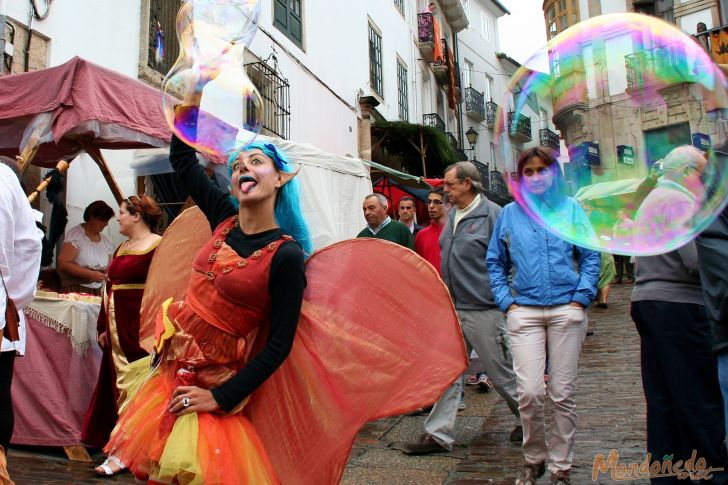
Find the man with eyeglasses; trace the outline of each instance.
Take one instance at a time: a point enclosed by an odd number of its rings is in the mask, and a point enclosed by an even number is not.
[[[413,234],[408,227],[397,221],[391,219],[387,213],[388,207],[388,201],[386,197],[378,192],[365,197],[363,204],[363,210],[367,225],[357,236],[357,238],[374,238],[383,239],[395,243],[412,250],[415,249]]]
[[[694,240],[676,249],[656,256],[640,256],[636,258],[635,285],[632,294],[630,311],[641,340],[641,371],[647,406],[647,451],[654,457],[670,456],[673,463],[689,459],[694,452],[711,467],[728,470],[728,458],[724,441],[725,433],[723,405],[715,362],[711,352],[711,329],[705,305],[700,278],[698,252]],[[641,204],[635,217],[634,227],[640,231],[669,231],[673,224],[687,224],[699,208],[705,189],[700,177],[708,164],[704,153],[691,145],[674,148],[664,159],[662,178]],[[712,483],[727,483],[728,471],[714,473]]]
[[[478,169],[470,162],[459,162],[445,169],[443,187],[449,201],[453,206],[446,218],[439,241],[441,249],[441,275],[451,294],[468,347],[475,350],[496,390],[506,402],[516,419],[516,426],[510,434],[510,441],[521,443],[523,434],[520,422],[516,389],[516,380],[504,316],[495,303],[490,287],[489,275],[486,264],[486,253],[500,207],[479,193],[482,187]],[[407,442],[398,447],[406,454],[417,455],[451,451],[454,443],[454,430],[459,401],[462,391],[462,380],[458,379],[443,393],[425,422],[425,432],[417,441]]]

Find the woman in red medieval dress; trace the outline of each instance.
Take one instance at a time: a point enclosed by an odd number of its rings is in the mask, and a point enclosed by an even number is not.
[[[158,204],[148,195],[133,195],[121,202],[118,219],[120,233],[128,238],[115,251],[107,272],[108,279],[104,300],[98,320],[98,342],[103,351],[102,361],[97,385],[84,421],[82,440],[87,445],[100,448],[108,441],[110,433],[117,421],[118,408],[126,401],[128,388],[135,367],[146,365],[142,360],[149,354],[139,344],[140,311],[143,292],[152,258],[161,239],[154,231],[162,214]],[[95,469],[99,475],[112,475],[113,471],[106,462]]]

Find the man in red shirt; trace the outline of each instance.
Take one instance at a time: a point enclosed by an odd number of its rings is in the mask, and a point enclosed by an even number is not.
[[[430,225],[418,232],[415,240],[416,252],[436,268],[439,274],[440,270],[441,254],[439,240],[442,231],[447,218],[446,201],[442,187],[435,187],[428,193],[427,200],[428,211],[430,219]]]

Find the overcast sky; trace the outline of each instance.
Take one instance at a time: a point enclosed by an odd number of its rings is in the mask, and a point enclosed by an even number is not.
[[[500,42],[500,50],[504,52],[509,56],[523,64],[533,54],[546,44],[546,34],[543,13],[541,9],[544,0],[499,0],[512,14],[499,17],[498,23]]]

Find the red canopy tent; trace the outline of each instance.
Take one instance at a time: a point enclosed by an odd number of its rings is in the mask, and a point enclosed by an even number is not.
[[[159,91],[137,80],[87,61],[79,57],[75,57],[64,64],[47,69],[15,75],[0,77],[0,155],[19,157],[22,171],[31,163],[44,167],[52,167],[60,160],[70,160],[83,151],[87,152],[99,166],[117,200],[121,202],[123,197],[101,154],[100,149],[129,149],[162,147],[170,141],[171,133],[162,111]]]

